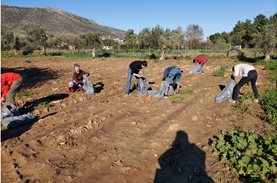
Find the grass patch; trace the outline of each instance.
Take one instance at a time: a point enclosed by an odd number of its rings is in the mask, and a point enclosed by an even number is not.
[[[227,69],[227,67],[226,66],[222,66],[224,67],[220,67],[217,71],[216,69],[212,74],[214,76],[219,77],[223,77]]]
[[[43,102],[41,103],[40,103],[38,107],[41,108],[47,109],[48,111],[51,107],[55,106],[50,102]]]
[[[16,92],[16,96],[19,98],[25,97],[29,97],[29,96],[33,95],[33,93],[25,89],[20,89],[20,90]]]
[[[181,102],[184,98],[184,95],[191,94],[193,93],[193,90],[191,89],[183,89],[178,92],[180,93],[177,93],[171,96],[170,98],[173,103],[177,103]]]

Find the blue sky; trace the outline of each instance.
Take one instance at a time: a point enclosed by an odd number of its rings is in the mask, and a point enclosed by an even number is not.
[[[64,10],[86,18],[92,19],[101,24],[106,25],[125,30],[132,28],[137,33],[145,27],[151,27],[159,25],[165,28],[176,28],[177,26],[181,26],[185,29],[188,24],[199,24],[203,29],[206,36],[218,32],[231,31],[238,20],[252,19],[257,15],[262,13],[267,16],[273,15],[277,10],[277,0],[89,0],[8,0],[2,0],[2,5],[8,5],[26,7],[51,7],[64,9]]]

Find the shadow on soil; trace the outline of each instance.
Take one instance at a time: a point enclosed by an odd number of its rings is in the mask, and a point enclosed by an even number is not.
[[[51,113],[41,117],[40,118],[38,117],[32,122],[25,125],[10,129],[6,129],[1,131],[1,142],[3,142],[10,139],[14,138],[19,137],[23,134],[31,129],[34,123],[36,123],[39,119],[43,119],[49,116],[55,115],[57,113],[55,112],[53,113]]]
[[[54,71],[47,68],[41,68],[33,67],[29,68],[21,67],[11,68],[7,68],[3,67],[2,69],[1,67],[1,72],[4,73],[9,72],[13,72],[18,73],[23,76],[23,83],[22,87],[24,88],[28,88],[39,85],[49,80],[55,79],[58,77],[57,72]]]
[[[93,85],[94,87],[95,93],[99,93],[103,90],[105,85],[101,82],[99,82]]]
[[[157,169],[155,174],[154,183],[197,183],[202,182],[209,183],[213,183],[213,180],[206,174],[205,167],[205,152],[204,152],[194,144],[191,144],[188,140],[188,136],[186,132],[182,131],[177,131],[176,136],[171,148],[161,155],[159,158],[160,169]]]
[[[70,96],[68,95],[70,94],[60,93],[62,94],[57,94],[49,95],[49,96],[38,99],[36,99],[30,102],[26,102],[19,110],[20,113],[23,114],[24,114],[34,111],[35,107],[37,107],[39,105],[44,103],[45,104],[49,104],[51,102],[64,99]]]

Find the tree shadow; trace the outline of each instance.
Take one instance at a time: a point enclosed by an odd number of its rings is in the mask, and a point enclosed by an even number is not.
[[[238,60],[243,62],[254,63],[258,61],[263,59],[263,57],[248,57],[244,55],[241,55],[237,56]]]
[[[25,114],[33,111],[34,109],[34,108],[43,103],[46,103],[47,104],[51,102],[64,99],[68,97],[69,95],[70,94],[60,93],[62,94],[57,94],[49,95],[49,96],[38,99],[36,99],[30,102],[26,102],[22,107],[18,109],[21,114]]]
[[[102,82],[98,82],[92,86],[94,86],[94,89],[95,93],[100,93],[104,88],[105,84],[102,83]]]
[[[1,70],[2,73],[11,72],[13,72],[18,73],[23,76],[23,81],[22,88],[30,88],[41,84],[49,80],[56,79],[58,76],[57,72],[54,71],[49,69],[50,68],[42,68],[34,67],[28,68],[22,67],[10,68],[2,67]]]
[[[157,169],[155,174],[154,183],[201,183],[199,182],[208,183],[213,183],[213,180],[206,174],[205,167],[205,152],[204,152],[194,144],[191,144],[188,140],[188,136],[186,132],[182,131],[177,131],[176,136],[171,148],[161,155],[159,158],[160,169]]]
[[[36,119],[32,122],[25,125],[10,129],[6,129],[1,131],[1,142],[3,142],[10,139],[15,138],[20,136],[31,129],[33,125],[41,119],[43,119],[49,116],[55,115],[58,112],[53,112],[55,113],[51,113],[46,115],[42,117],[36,117]]]

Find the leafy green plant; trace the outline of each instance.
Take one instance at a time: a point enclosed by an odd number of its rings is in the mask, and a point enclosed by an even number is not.
[[[219,136],[214,138],[212,145],[214,149],[213,152],[222,161],[226,162],[229,167],[234,173],[238,174],[242,182],[268,182],[272,183],[277,181],[277,159],[276,161],[277,153],[277,143],[276,134],[269,135],[265,136],[261,136],[253,133],[234,131],[222,131]]]
[[[267,117],[268,122],[272,124],[276,127],[277,127],[277,90],[275,89],[270,89],[272,90],[268,90],[263,93],[262,94],[261,101],[261,105],[263,109],[264,110]]]
[[[224,67],[220,67],[217,71],[216,69],[212,74],[214,76],[219,77],[223,77],[226,71],[227,67],[226,66],[222,66]]]

